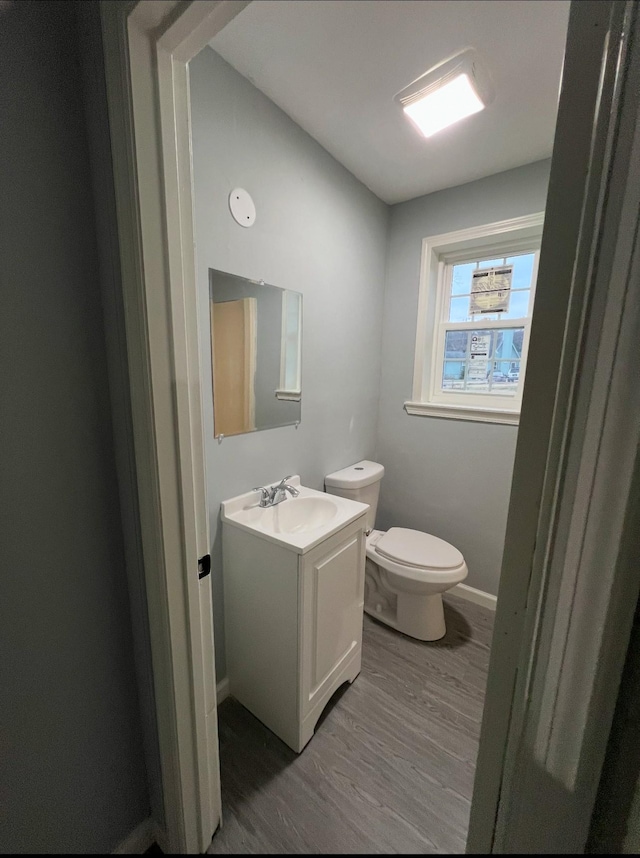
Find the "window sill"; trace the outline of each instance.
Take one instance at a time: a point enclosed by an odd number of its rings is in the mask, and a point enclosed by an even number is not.
[[[279,400],[292,401],[301,401],[301,391],[279,389],[275,391],[275,395]]]
[[[518,411],[504,409],[476,407],[438,403],[428,403],[412,401],[404,402],[404,408],[408,415],[464,420],[470,421],[512,425],[518,425],[520,415]]]

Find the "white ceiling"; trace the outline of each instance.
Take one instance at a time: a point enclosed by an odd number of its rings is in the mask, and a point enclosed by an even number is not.
[[[551,155],[569,5],[568,0],[309,0],[254,0],[213,39],[210,45],[386,203],[395,203],[542,159]],[[467,46],[475,47],[495,86],[495,101],[484,110],[427,139],[420,136],[393,100],[395,94],[431,67]]]

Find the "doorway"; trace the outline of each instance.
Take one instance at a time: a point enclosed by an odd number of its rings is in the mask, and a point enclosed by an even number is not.
[[[213,4],[205,26],[202,17],[197,19],[192,9],[192,21],[186,20],[180,21],[181,31],[177,33],[175,27],[176,21],[172,22],[164,34],[157,40],[159,55],[161,102],[165,99],[165,107],[170,94],[174,100],[177,91],[182,85],[184,97],[184,79],[180,79],[182,65],[197,52],[193,46],[198,42],[208,41],[214,31],[219,28],[222,18],[218,18],[214,25],[211,20],[214,16],[214,12],[220,15],[220,8],[224,8],[224,16],[231,17],[230,4]],[[172,163],[165,158],[165,181],[169,170],[170,177],[174,176],[179,192],[176,196],[177,204],[174,208],[173,217],[182,218],[183,226],[190,216],[190,209],[184,202],[184,196],[185,188],[190,188],[190,182],[180,185],[180,177],[184,178],[185,164],[178,158],[176,163]],[[195,506],[199,492],[202,498],[202,486],[198,486],[199,474],[199,469],[192,464],[185,468],[185,462],[181,460],[181,470],[183,482],[183,497],[182,512],[177,511],[178,520],[184,515],[185,498],[194,498]],[[171,232],[170,235],[170,269],[173,265],[173,275],[181,278],[182,282],[193,281],[193,272],[189,270],[192,264],[187,257],[180,254],[176,257],[171,248]],[[190,308],[186,307],[186,314],[182,313],[181,304],[177,302],[172,305],[172,319],[174,332],[179,329],[184,332],[185,328],[194,323],[194,317],[189,318]],[[178,382],[183,379],[192,384],[194,376],[197,372],[189,345],[185,338],[185,362],[178,376]],[[182,413],[182,418],[193,426],[194,408],[197,412],[197,405],[194,401],[194,388],[187,383],[187,397],[185,401],[186,408]],[[191,646],[193,651],[193,642],[198,637],[193,635],[193,629],[206,618],[206,612],[201,614],[198,622],[195,611],[190,611],[190,629],[185,632],[185,639],[191,639]],[[194,446],[194,437],[188,432],[182,435],[183,439],[182,443],[188,445],[184,449],[179,444],[177,448],[182,458],[188,453],[193,454]],[[181,124],[185,118],[180,109],[176,112],[170,113],[169,120],[177,124],[184,131],[185,125]],[[173,77],[169,91],[163,88],[163,69],[172,71]],[[193,463],[203,451],[198,449],[198,444],[196,438],[195,447],[196,455],[187,456],[189,462]],[[189,594],[189,588],[187,588],[187,600],[192,599],[194,605],[199,603],[200,595]],[[215,775],[210,768],[208,777],[210,785],[215,782]],[[198,514],[192,517],[192,526],[197,529]],[[187,690],[186,699],[193,698],[193,686],[191,692]],[[201,776],[199,780],[201,795],[204,788]],[[184,566],[185,559],[181,558],[178,566]],[[179,777],[183,778],[187,773],[185,768]],[[207,30],[207,39],[203,37],[203,29]],[[167,142],[165,138],[165,157],[167,154]],[[208,701],[211,697],[204,694],[204,700]],[[199,555],[201,550],[198,546],[195,555]],[[170,547],[165,538],[165,547]],[[201,32],[195,37],[199,27]],[[171,218],[168,225],[171,231]],[[204,827],[201,834],[204,838]],[[239,10],[235,7],[234,14]],[[176,268],[176,258],[179,264]],[[185,486],[184,479],[188,478]],[[183,440],[190,439],[188,443]],[[149,204],[153,201],[147,200]]]
[[[348,818],[367,820],[359,828],[360,848],[368,852],[381,839],[390,850],[395,839],[404,850],[464,850],[547,188],[568,6],[559,4],[552,18],[542,9],[520,21],[520,8],[471,6],[463,26],[456,5],[249,5],[189,63],[195,245],[218,682],[235,697],[219,706],[223,816],[234,824],[225,824],[211,848],[237,849],[256,832],[258,820],[278,816],[283,794],[297,795],[294,784],[306,783],[316,774],[316,792],[327,800],[289,806],[293,828],[271,842],[273,848],[313,850],[304,832],[314,831],[315,847],[335,849]],[[237,629],[228,627],[238,611],[229,607],[219,504],[254,487],[299,473],[304,486],[324,490],[324,476],[363,459],[382,462],[385,469],[375,527],[381,531],[402,526],[446,541],[462,553],[469,570],[464,585],[445,595],[447,635],[437,644],[418,643],[379,623],[388,614],[393,623],[393,596],[366,596],[361,675],[327,713],[323,726],[298,760],[236,704],[261,713],[238,679],[234,696],[233,655]],[[216,379],[211,403],[208,279],[218,290],[221,272],[301,293],[303,300],[302,423],[265,432],[225,435],[220,444],[216,420]],[[448,148],[464,146],[464,154],[448,155],[437,138],[422,139],[387,94],[376,99],[362,83],[374,73],[394,91],[423,71],[424,50],[439,60],[460,48],[477,31],[492,33],[495,46],[483,38],[485,63],[498,51],[500,25],[513,33],[513,56],[524,52],[537,20],[539,50],[535,77],[530,63],[526,75],[516,63],[492,71],[501,92],[507,78],[529,76],[530,88],[514,104],[497,102],[487,131],[471,124],[450,127]],[[373,190],[311,132],[330,99],[343,129],[351,126],[363,163],[389,148],[386,160],[414,159],[415,184],[409,185],[404,169],[385,169]],[[506,151],[502,162],[483,165],[489,175],[467,182],[476,157],[478,133],[497,141],[495,128],[510,128],[514,139],[520,139],[519,110],[530,124],[532,108],[525,99],[546,93],[545,110],[538,109],[536,133],[546,141],[529,139],[531,163],[503,170],[512,164]],[[472,312],[473,271],[508,278],[508,295],[500,312]],[[237,766],[244,745],[266,748],[264,762],[274,773],[261,781],[260,789],[251,789],[252,765]],[[309,104],[303,124],[295,121],[295,95],[284,84],[293,78],[308,93],[314,80],[317,116]],[[371,113],[370,128],[360,116],[349,117],[342,91],[358,87]],[[411,794],[433,796],[433,802],[407,798],[400,746],[415,763]],[[326,81],[320,72],[325,52],[313,34],[323,32],[338,70]],[[252,225],[237,220],[232,207],[247,194],[253,200]],[[379,56],[383,43],[404,44],[403,64],[389,51],[386,61]],[[355,27],[367,35],[359,51],[379,58],[352,57]],[[328,761],[339,758],[348,775],[332,778]],[[349,724],[363,726],[365,745],[351,740]],[[327,817],[325,842],[313,817]],[[260,380],[275,401],[276,380]],[[470,335],[487,346],[470,354]],[[478,412],[487,404],[487,417],[505,422],[480,422]],[[269,325],[274,344],[281,342],[277,324]],[[422,367],[421,384],[410,377],[414,366]],[[360,77],[349,73],[348,61],[360,65]],[[468,399],[475,399],[474,421],[468,418]],[[376,762],[367,759],[367,747],[377,747]],[[420,163],[427,153],[439,166]],[[430,25],[429,45],[419,35]],[[401,738],[398,724],[412,724]],[[385,809],[371,815],[371,802]],[[455,32],[445,46],[440,35]],[[443,268],[442,282],[430,274]],[[433,392],[425,381],[437,376]]]

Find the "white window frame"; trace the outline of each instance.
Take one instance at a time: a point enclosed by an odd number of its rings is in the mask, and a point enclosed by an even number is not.
[[[539,250],[545,212],[538,213],[440,235],[423,239],[412,398],[403,405],[409,415],[447,418],[518,425],[523,383],[515,395],[501,395],[460,391],[442,391],[440,382],[444,357],[444,331],[453,324],[445,320],[450,284],[447,277],[447,266],[484,257],[503,257]],[[532,310],[537,276],[537,255],[532,278],[529,315],[524,319],[455,323],[455,329],[492,329],[525,327],[520,378],[524,382]]]

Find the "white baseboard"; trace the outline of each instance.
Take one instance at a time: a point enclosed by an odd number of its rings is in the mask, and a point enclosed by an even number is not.
[[[475,603],[495,612],[497,601],[497,597],[493,595],[464,584],[457,584],[449,591],[451,594]]]
[[[229,696],[229,681],[227,677],[226,677],[217,683],[216,690],[217,705],[218,705]]]
[[[125,839],[121,841],[112,854],[143,854],[153,843],[158,841],[155,824],[153,820],[149,817],[137,826]]]

